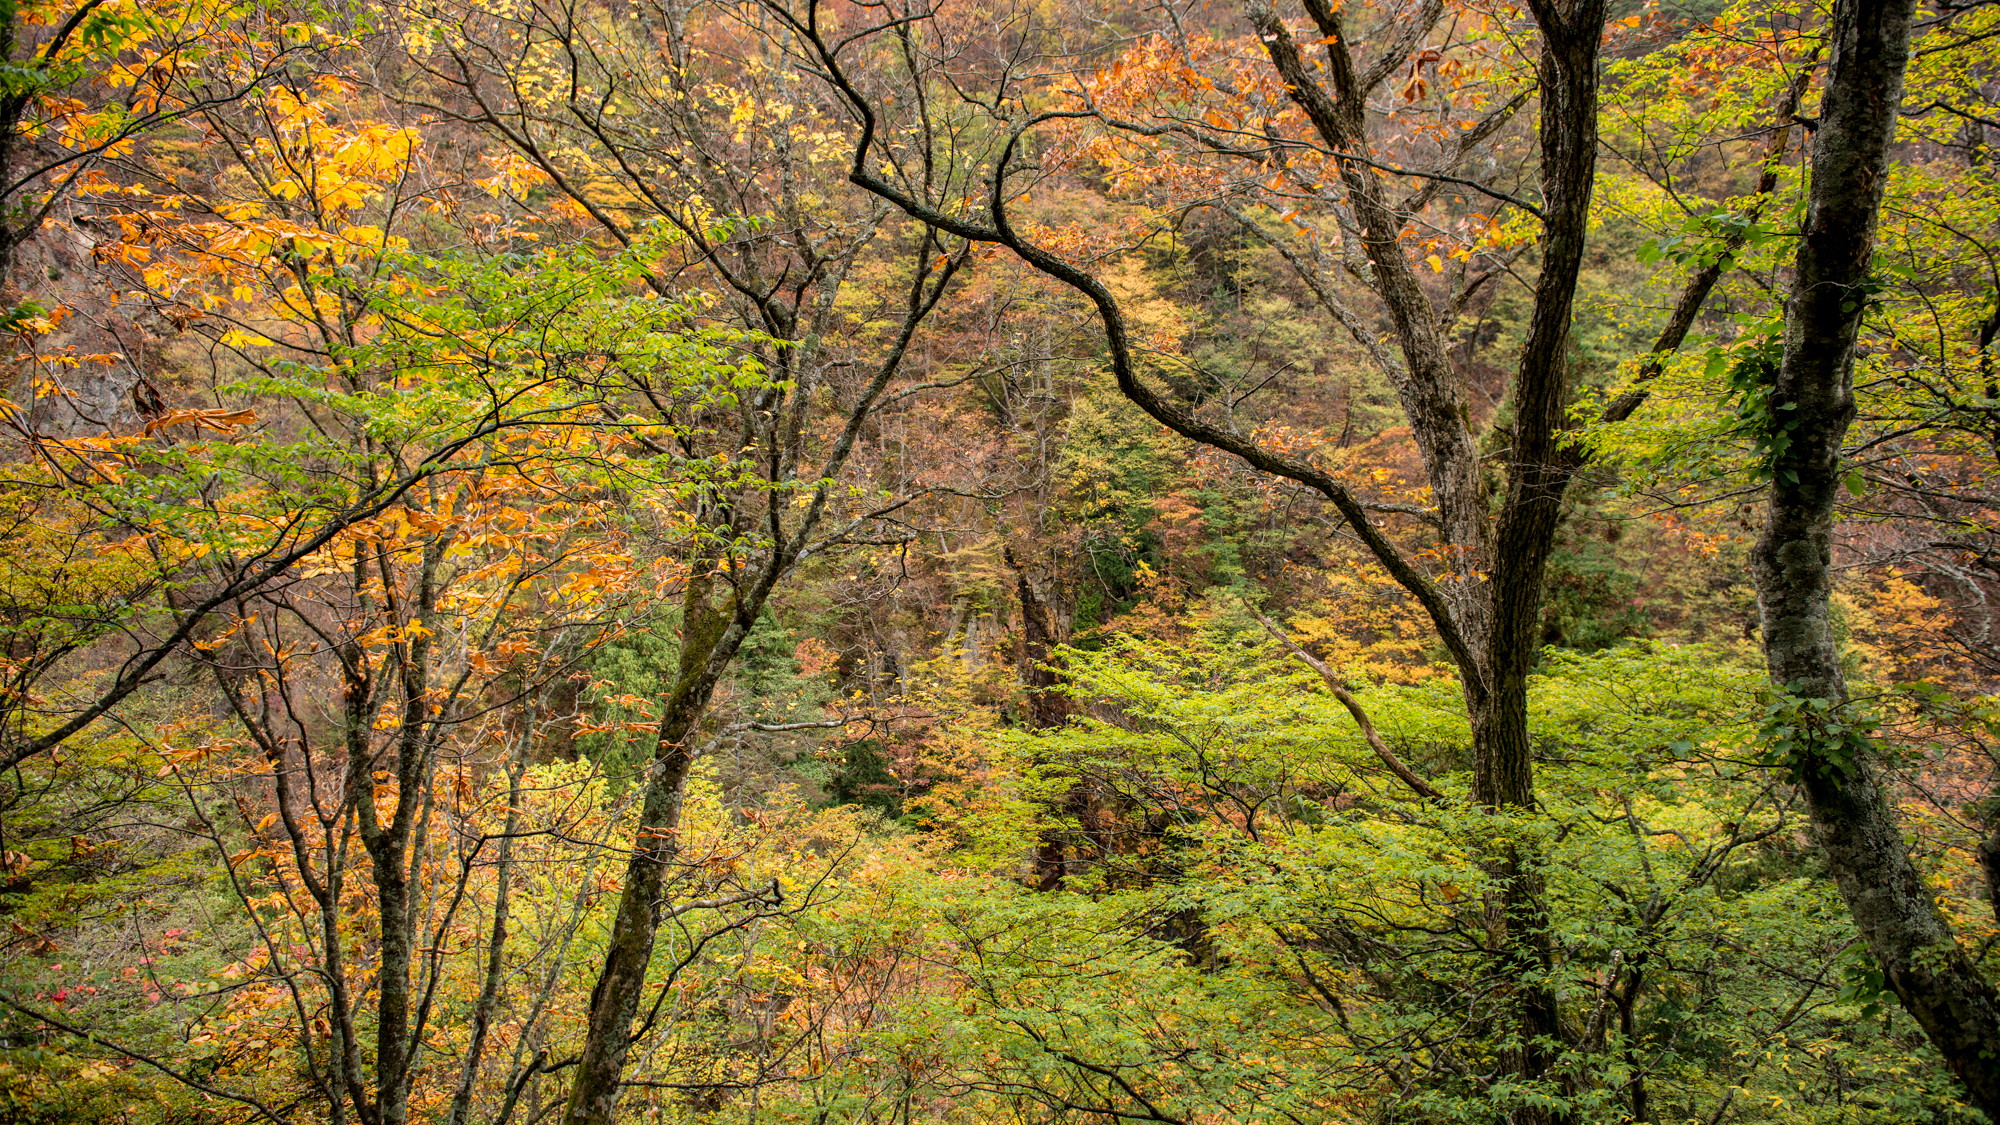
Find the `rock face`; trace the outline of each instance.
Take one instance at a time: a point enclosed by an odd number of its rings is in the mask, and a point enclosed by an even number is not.
[[[31,301],[45,309],[60,309],[52,329],[43,334],[28,329],[5,375],[4,393],[37,432],[57,439],[129,431],[165,410],[164,350],[176,331],[143,305],[119,302],[116,287],[107,281],[117,275],[98,264],[101,248],[111,237],[76,207],[70,213],[48,224],[15,251],[16,274],[8,288],[15,302]]]

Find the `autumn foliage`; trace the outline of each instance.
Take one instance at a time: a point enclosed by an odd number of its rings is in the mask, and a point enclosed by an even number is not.
[[[0,1122],[411,1124],[1098,1122],[1950,1123],[1996,1120],[1982,1037],[2000,974],[2000,265],[2000,6],[1395,0],[1197,5],[883,3],[33,0],[0,11],[0,927]],[[1856,279],[1813,321],[1826,214],[1873,191]],[[1787,598],[1822,580],[1820,679],[1786,678]],[[1878,176],[1856,131],[1853,90],[1883,94]],[[1867,818],[1887,876],[1856,870],[1842,830]],[[1782,540],[1809,500],[1823,508],[1823,553]],[[1850,404],[1812,415],[1814,362]]]

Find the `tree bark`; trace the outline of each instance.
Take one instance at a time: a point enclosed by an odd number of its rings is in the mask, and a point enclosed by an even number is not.
[[[764,598],[753,591],[756,604],[746,610],[731,598],[720,608],[710,601],[714,577],[691,579],[685,598],[682,641],[677,680],[664,704],[655,753],[646,774],[642,808],[603,965],[592,994],[587,1035],[562,1121],[567,1125],[611,1125],[636,1016],[657,935],[667,903],[667,878],[679,855],[678,832],[687,778],[695,755],[697,730],[717,685],[763,606]],[[768,583],[754,589],[768,594]]]
[[[1956,940],[1910,856],[1869,746],[1841,716],[1849,701],[1830,615],[1832,533],[1844,438],[1855,414],[1851,374],[1858,331],[1867,297],[1874,237],[1909,50],[1914,0],[1840,0],[1833,13],[1831,69],[1814,145],[1810,199],[1786,312],[1783,355],[1771,394],[1770,485],[1766,524],[1752,556],[1767,667],[1775,684],[1792,699],[1797,751],[1791,762],[1824,854],[1861,935],[1883,967],[1890,987],[1964,1084],[1972,1104],[2000,1121],[2000,1002]]]
[[[506,967],[505,955],[509,934],[513,844],[519,828],[522,780],[526,770],[534,720],[531,707],[507,770],[508,784],[507,803],[495,872],[495,897],[488,939],[487,960],[481,992],[473,1008],[468,1046],[461,1062],[461,1077],[448,1111],[445,1125],[466,1125],[492,1019],[498,1003]]]
[[[1070,701],[1061,689],[1061,675],[1049,664],[1055,647],[1067,641],[1067,629],[1061,627],[1054,607],[1034,588],[1027,569],[1010,546],[1003,549],[1003,558],[1015,572],[1016,590],[1023,617],[1021,671],[1025,693],[1023,721],[1028,729],[1040,732],[1062,728],[1070,713]],[[1081,862],[1081,840],[1090,836],[1092,812],[1090,797],[1081,777],[1073,776],[1061,802],[1061,810],[1078,822],[1078,838],[1069,840],[1061,827],[1047,831],[1038,839],[1033,859],[1036,887],[1042,891],[1055,891]]]

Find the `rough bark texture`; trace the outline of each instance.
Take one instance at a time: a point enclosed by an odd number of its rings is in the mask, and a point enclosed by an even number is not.
[[[684,603],[684,623],[678,677],[664,704],[655,754],[646,775],[644,800],[603,966],[592,994],[588,1032],[563,1119],[566,1125],[608,1125],[613,1122],[631,1035],[659,927],[666,907],[669,876],[679,855],[678,830],[687,777],[694,758],[697,729],[717,685],[763,606],[762,595],[750,611],[726,613],[710,603],[711,580],[691,582]]]
[[[1483,700],[1468,699],[1475,738],[1474,801],[1499,810],[1532,810],[1535,800],[1527,714],[1527,678],[1539,654],[1539,628],[1547,564],[1574,470],[1563,450],[1568,391],[1572,308],[1587,238],[1597,143],[1598,51],[1604,17],[1603,0],[1580,0],[1566,5],[1530,1],[1542,33],[1540,138],[1544,225],[1541,265],[1530,322],[1512,393],[1516,417],[1504,496],[1493,536],[1486,653],[1488,691]],[[1515,969],[1520,1040],[1509,1062],[1524,1081],[1552,1078],[1563,1040],[1559,1006],[1550,981],[1554,960],[1538,858],[1511,841],[1495,864],[1503,878],[1499,949]],[[1512,1114],[1518,1122],[1554,1121],[1567,1116],[1537,1107],[1522,1107]]]
[[[1015,572],[1017,596],[1020,602],[1023,620],[1022,680],[1027,689],[1025,722],[1031,730],[1059,729],[1067,720],[1071,710],[1069,697],[1062,691],[1060,674],[1050,663],[1054,649],[1068,641],[1067,622],[1063,620],[1050,600],[1036,589],[1025,566],[1020,562],[1010,547],[1005,550],[1005,560]]]
[[[1005,560],[1015,573],[1016,594],[1021,606],[1023,644],[1020,662],[1024,696],[1023,721],[1029,730],[1044,731],[1058,729],[1066,723],[1071,709],[1069,700],[1062,690],[1060,675],[1050,662],[1056,647],[1067,641],[1067,631],[1053,604],[1037,590],[1027,570],[1010,546],[1003,551]],[[1054,891],[1083,862],[1081,842],[1060,828],[1045,832],[1037,842],[1033,862],[1037,890]],[[1082,778],[1074,778],[1060,805],[1064,813],[1076,821],[1082,833],[1088,836],[1092,814],[1090,796]]]
[[[1387,197],[1389,185],[1369,164],[1351,158],[1338,163],[1347,199],[1360,226],[1371,283],[1388,314],[1405,363],[1388,368],[1439,508],[1440,538],[1462,576],[1483,569],[1487,545],[1488,517],[1478,455],[1459,378],[1449,359],[1438,316],[1401,244],[1401,231],[1408,216],[1394,208]],[[1249,17],[1294,102],[1306,113],[1325,148],[1339,155],[1365,150],[1365,90],[1356,80],[1346,33],[1337,9],[1325,0],[1305,0],[1305,6],[1325,38],[1332,90],[1321,83],[1277,12],[1259,0],[1248,6]],[[1447,583],[1459,627],[1474,641],[1487,633],[1489,607],[1468,579]]]
[[[1825,700],[1837,711],[1849,702],[1829,613],[1833,517],[1841,476],[1841,445],[1855,412],[1851,380],[1855,343],[1865,301],[1875,230],[1909,48],[1913,0],[1841,0],[1834,12],[1831,70],[1814,145],[1810,201],[1787,309],[1783,357],[1771,395],[1774,428],[1767,522],[1753,555],[1767,667],[1776,684],[1798,700]],[[1863,938],[1885,970],[1886,980],[1984,1112],[2000,1121],[2000,1009],[1993,990],[1963,953],[1911,860],[1876,766],[1851,738],[1810,737],[1794,764],[1822,850]]]

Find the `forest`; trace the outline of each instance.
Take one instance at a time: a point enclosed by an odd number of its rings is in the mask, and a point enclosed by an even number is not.
[[[0,9],[0,1115],[3,1125],[2000,1125],[2000,0],[3,0]]]

